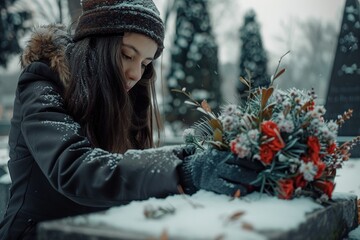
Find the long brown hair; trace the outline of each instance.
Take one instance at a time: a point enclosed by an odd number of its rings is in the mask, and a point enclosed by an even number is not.
[[[121,63],[121,52],[122,36],[108,36],[110,37],[87,38],[75,43],[67,49],[67,54],[69,63],[71,70],[71,79],[65,93],[65,101],[70,114],[78,121],[85,131],[87,136],[94,147],[99,147],[109,151],[122,153],[131,148],[136,149],[141,149],[154,147],[153,134],[153,116],[157,127],[157,134],[159,137],[160,121],[159,113],[155,91],[155,82],[156,74],[152,63],[147,66],[141,80],[128,92],[126,91],[124,78]]]

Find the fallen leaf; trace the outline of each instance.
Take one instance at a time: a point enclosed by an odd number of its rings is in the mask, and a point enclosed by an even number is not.
[[[235,198],[239,198],[241,196],[241,192],[240,189],[237,189],[233,197]]]
[[[166,230],[164,230],[161,235],[160,238],[160,240],[168,240],[169,238],[168,234]]]
[[[254,228],[251,224],[244,222],[242,225],[242,227],[244,230],[253,231],[254,229]]]
[[[236,212],[229,216],[231,217],[227,218],[231,221],[233,221],[237,220],[245,214],[245,211],[240,211]]]

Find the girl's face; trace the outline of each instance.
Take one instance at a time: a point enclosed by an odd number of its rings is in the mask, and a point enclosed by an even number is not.
[[[121,56],[121,61],[122,65],[123,73],[125,77],[126,89],[128,91],[140,80],[145,70],[146,66],[152,62],[158,47],[156,42],[150,38],[142,34],[134,33],[125,33],[122,39]]]

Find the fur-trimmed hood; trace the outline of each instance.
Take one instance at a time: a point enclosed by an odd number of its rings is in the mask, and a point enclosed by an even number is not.
[[[68,32],[66,31],[66,27],[63,25],[54,24],[50,25],[42,26],[34,29],[32,34],[21,56],[21,65],[23,69],[30,64],[35,61],[44,60],[49,62],[51,69],[58,73],[61,80],[65,87],[68,83],[70,78],[70,71],[65,51],[68,44],[72,43],[72,39]]]

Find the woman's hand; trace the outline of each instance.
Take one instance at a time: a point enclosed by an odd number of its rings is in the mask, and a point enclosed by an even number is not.
[[[207,190],[226,195],[233,196],[237,190],[240,190],[242,196],[246,195],[249,191],[248,188],[251,182],[257,179],[257,171],[239,165],[236,161],[237,159],[235,155],[230,152],[221,151],[214,149],[209,149],[202,152],[191,155],[184,158],[180,171],[181,180],[186,193],[192,193],[199,189]]]

